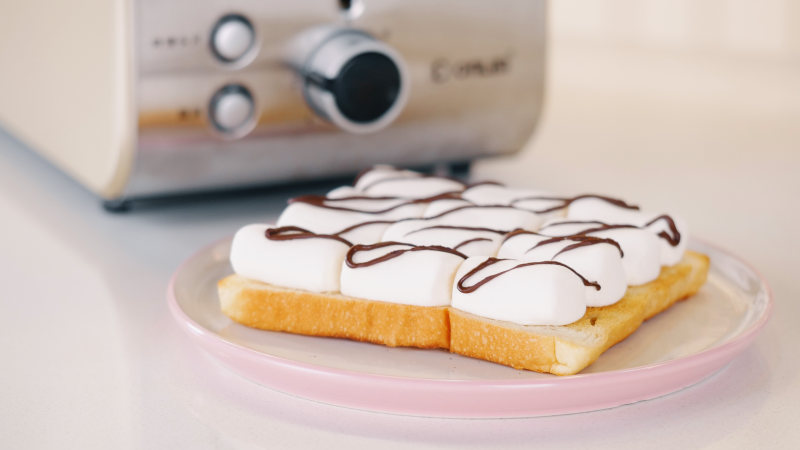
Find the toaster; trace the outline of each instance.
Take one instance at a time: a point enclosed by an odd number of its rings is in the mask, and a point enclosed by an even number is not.
[[[418,167],[464,163],[478,157],[513,153],[521,149],[534,130],[542,105],[545,56],[545,3],[538,0],[506,0],[491,2],[472,0],[306,0],[294,2],[261,0],[88,0],[77,2],[35,0],[5,3],[0,14],[0,125],[113,206],[141,198],[290,182],[349,174],[376,163]]]

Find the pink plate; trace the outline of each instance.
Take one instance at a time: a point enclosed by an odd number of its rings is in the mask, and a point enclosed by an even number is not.
[[[759,274],[745,263],[720,249],[699,241],[690,242],[690,247],[710,255],[712,263],[707,284],[690,301],[682,302],[647,322],[631,336],[602,355],[599,360],[579,375],[560,377],[518,370],[437,350],[393,348],[339,339],[309,337],[251,329],[233,322],[219,311],[215,282],[231,272],[228,257],[230,239],[204,249],[187,260],[172,277],[167,294],[170,309],[176,321],[196,343],[241,376],[268,387],[317,401],[361,409],[410,415],[471,418],[542,416],[598,410],[658,397],[691,385],[715,373],[747,347],[766,323],[772,307],[771,291]]]

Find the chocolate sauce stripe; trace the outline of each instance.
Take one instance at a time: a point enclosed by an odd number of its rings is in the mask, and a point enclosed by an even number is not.
[[[270,240],[277,241],[284,241],[302,239],[312,239],[316,238],[334,240],[341,242],[350,247],[354,246],[351,242],[339,236],[330,234],[318,234],[296,226],[283,226],[285,227],[267,228],[265,232],[265,237]]]
[[[404,236],[409,236],[409,235],[428,230],[439,229],[444,229],[461,230],[468,231],[485,232],[489,232],[498,234],[502,235],[508,232],[499,230],[483,227],[471,227],[467,226],[447,225],[432,225],[407,232]]]
[[[458,280],[456,287],[459,291],[466,294],[471,293],[487,283],[513,270],[525,267],[537,265],[558,265],[566,268],[579,277],[585,286],[591,286],[598,290],[602,289],[598,283],[587,279],[568,265],[555,261],[543,261],[522,263],[510,268],[485,277],[474,284],[470,286],[465,286],[467,280],[485,268],[504,260],[496,258],[488,258],[486,260],[468,272]]]
[[[457,250],[446,247],[437,245],[421,246],[393,241],[387,241],[369,245],[359,244],[354,245],[350,248],[345,257],[345,262],[349,268],[356,268],[367,267],[396,258],[406,253],[416,251],[438,251],[452,254],[465,259],[468,257]],[[353,259],[354,255],[361,251],[367,251],[389,246],[397,246],[395,245],[408,246],[410,248],[394,250],[380,256],[364,262],[356,263]]]
[[[666,240],[670,245],[674,247],[679,245],[681,241],[681,234],[678,229],[675,223],[673,218],[669,215],[663,214],[647,222],[645,226],[650,226],[661,220],[666,221],[672,235],[668,233],[664,230],[660,231],[657,235],[662,238]]]
[[[582,194],[577,196],[573,197],[569,200],[569,206],[573,203],[578,200],[584,199],[591,198],[602,200],[615,206],[625,209],[636,210],[641,210],[637,205],[631,205],[620,199],[605,196],[596,194]]]
[[[526,251],[526,253],[538,247],[567,240],[576,241],[574,244],[567,245],[553,256],[554,258],[563,253],[587,246],[598,244],[609,244],[617,248],[620,254],[620,257],[624,257],[624,253],[618,242],[609,238],[602,238],[591,236],[587,236],[578,234],[580,235],[575,235],[554,237],[538,242]]]
[[[383,214],[405,206],[423,203],[428,203],[439,200],[446,199],[455,199],[459,198],[453,193],[443,193],[438,195],[417,199],[406,199],[399,197],[381,197],[359,196],[351,196],[335,198],[330,198],[319,195],[306,195],[293,198],[288,201],[289,204],[296,203],[305,203],[317,207],[341,211],[368,214]],[[339,206],[328,204],[348,200],[377,200],[381,201],[392,200],[399,200],[401,203],[379,210],[367,210],[343,206]]]
[[[611,225],[598,221],[565,221],[552,224],[552,226],[574,224],[596,224],[596,227],[584,229],[573,235],[586,235],[590,233],[599,232],[609,230],[627,228],[631,228],[644,230],[660,220],[666,221],[670,231],[663,230],[655,235],[667,241],[670,245],[674,247],[679,245],[681,241],[681,235],[674,221],[671,216],[665,214],[657,217],[648,222],[643,226],[638,226],[630,224],[619,224]],[[506,240],[512,236],[506,236]]]
[[[341,235],[359,228],[365,226],[380,224],[392,224],[396,222],[395,220],[374,220],[370,221],[360,222],[347,227],[333,234],[336,235]]]
[[[423,218],[421,218],[425,220],[430,219],[435,219],[440,218],[452,213],[463,210],[468,209],[497,209],[501,208],[506,209],[512,209],[526,212],[530,213],[530,211],[525,210],[511,206],[507,205],[475,205],[471,204],[458,207],[448,210],[442,212],[436,215]]]
[[[475,237],[477,238],[468,239],[452,247],[455,251],[462,247],[470,244],[470,243],[487,241],[488,242],[492,242],[492,240],[488,238],[479,237]]]
[[[502,243],[504,243],[513,237],[525,234],[535,235],[539,236],[550,237],[541,234],[537,232],[527,230],[519,228],[516,229],[511,231],[503,237]]]

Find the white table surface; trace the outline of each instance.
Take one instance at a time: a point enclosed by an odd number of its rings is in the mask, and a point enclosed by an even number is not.
[[[231,373],[195,347],[171,321],[164,297],[167,281],[178,264],[202,246],[232,233],[240,224],[274,218],[290,192],[147,208],[120,215],[106,214],[90,194],[0,130],[0,352],[0,445],[4,448],[351,448],[616,448],[796,448],[800,440],[800,360],[795,349],[800,342],[800,291],[798,287],[798,195],[800,191],[800,71],[797,66],[717,60],[703,56],[655,57],[645,54],[574,50],[553,55],[547,112],[534,140],[518,157],[479,163],[476,178],[502,178],[519,185],[538,186],[567,194],[585,191],[605,192],[681,215],[690,222],[693,233],[729,249],[756,266],[773,285],[776,305],[771,321],[752,347],[709,380],[666,397],[598,412],[546,418],[502,420],[453,420],[407,417],[351,410],[299,399],[256,385]]]

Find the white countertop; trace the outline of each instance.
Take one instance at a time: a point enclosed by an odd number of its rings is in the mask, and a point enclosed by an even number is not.
[[[776,304],[772,319],[753,346],[712,378],[666,397],[598,412],[546,418],[502,420],[454,420],[408,417],[358,411],[311,402],[267,389],[234,375],[199,350],[171,321],[164,296],[168,279],[180,262],[204,245],[231,234],[240,224],[273,218],[291,192],[146,208],[119,215],[104,213],[95,198],[5,133],[0,131],[0,282],[4,288],[0,312],[0,399],[0,439],[4,448],[388,448],[645,448],[794,448],[800,440],[800,361],[794,350],[800,340],[800,290],[796,281],[800,250],[797,236],[800,153],[800,71],[798,67],[686,57],[652,57],[642,54],[573,51],[554,55],[546,116],[529,149],[514,158],[479,163],[477,178],[501,178],[520,185],[538,186],[559,192],[602,191],[679,214],[688,220],[694,233],[736,253],[759,269],[773,286]]]

